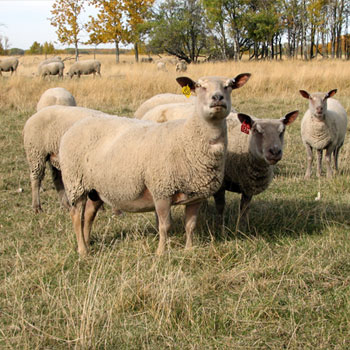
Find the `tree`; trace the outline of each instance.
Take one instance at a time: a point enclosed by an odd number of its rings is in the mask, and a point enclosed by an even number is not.
[[[155,0],[124,0],[124,8],[126,15],[126,19],[128,27],[128,42],[134,43],[135,57],[136,62],[138,62],[138,55],[139,47],[144,35],[148,29],[147,20],[151,14],[150,10]]]
[[[78,49],[78,45],[80,42],[80,34],[83,29],[83,26],[79,24],[78,20],[79,16],[83,10],[83,0],[56,0],[51,11],[53,17],[50,18],[51,24],[52,25],[57,28],[56,33],[58,37],[59,42],[66,44],[74,44],[75,50],[75,54],[76,62],[78,59],[79,52]]]
[[[101,43],[114,43],[116,50],[116,63],[119,63],[119,44],[127,39],[127,32],[122,23],[124,6],[120,0],[91,0],[90,3],[100,10],[96,19],[90,16],[90,22],[87,24],[86,29],[90,34],[88,44],[93,44],[97,45]]]
[[[53,54],[55,53],[55,49],[53,44],[50,42],[45,42],[42,46],[42,54],[43,52],[45,54],[45,58],[47,58],[47,55]]]
[[[34,41],[29,50],[29,53],[32,54],[42,54],[42,46],[36,41]]]

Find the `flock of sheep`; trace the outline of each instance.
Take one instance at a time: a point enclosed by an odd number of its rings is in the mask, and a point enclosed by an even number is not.
[[[274,166],[282,157],[285,128],[296,120],[299,112],[293,111],[278,119],[261,119],[237,112],[231,107],[231,91],[245,85],[250,77],[250,73],[242,73],[233,78],[205,77],[195,81],[187,77],[176,78],[181,87],[188,87],[196,96],[187,97],[175,94],[159,94],[144,102],[135,113],[135,118],[108,115],[99,111],[76,106],[75,98],[64,88],[48,89],[39,100],[36,113],[28,119],[24,127],[24,146],[30,170],[33,209],[37,212],[41,211],[40,189],[47,161],[51,169],[54,184],[63,205],[69,208],[78,244],[78,253],[83,256],[88,254],[91,228],[96,215],[103,203],[108,203],[115,210],[130,212],[155,211],[159,230],[158,254],[163,254],[166,248],[167,234],[171,224],[171,206],[185,204],[186,249],[191,248],[200,205],[207,197],[214,196],[218,215],[222,221],[225,204],[225,190],[241,193],[239,220],[243,224],[247,223],[249,204],[253,196],[267,189],[273,178]],[[317,176],[321,174],[322,151],[326,150],[327,176],[332,176],[331,157],[333,153],[336,170],[339,151],[344,141],[347,123],[347,114],[338,101],[332,98],[336,91],[310,94],[302,89],[300,94],[309,100],[309,108],[304,115],[301,126],[302,139],[307,151],[308,163],[305,177],[310,177],[313,147],[317,150],[318,157]]]

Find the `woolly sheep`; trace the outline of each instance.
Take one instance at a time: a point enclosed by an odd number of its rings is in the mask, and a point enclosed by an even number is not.
[[[72,78],[75,74],[79,79],[81,75],[86,75],[93,74],[94,78],[96,73],[100,76],[101,76],[100,71],[101,67],[101,63],[97,60],[87,60],[83,61],[79,61],[74,63],[70,68],[67,74]]]
[[[327,177],[332,177],[331,158],[333,153],[334,167],[338,171],[338,161],[339,151],[344,142],[347,125],[347,113],[338,100],[330,98],[338,91],[335,89],[325,93],[314,93],[310,94],[306,91],[300,89],[300,94],[305,98],[309,100],[309,108],[304,115],[301,124],[301,135],[307,154],[307,166],[305,178],[310,178],[311,174],[311,169],[313,158],[312,148],[317,149],[317,176],[321,177],[322,161],[322,156],[323,150],[326,150],[326,157]]]
[[[183,61],[181,61],[177,63],[176,66],[176,72],[186,72],[187,68],[187,63]]]
[[[167,71],[166,67],[166,63],[162,62],[157,62],[156,65],[158,71]]]
[[[190,118],[161,124],[130,118],[112,118],[107,115],[85,119],[72,126],[62,138],[59,151],[62,175],[68,198],[72,206],[71,215],[78,243],[78,252],[82,255],[87,254],[91,227],[97,211],[103,202],[109,203],[112,207],[131,212],[156,211],[159,221],[159,233],[160,237],[157,253],[162,254],[165,249],[168,230],[170,226],[170,205],[185,204],[186,208],[185,212],[186,244],[187,249],[192,246],[192,237],[196,222],[198,209],[202,200],[211,195],[220,188],[223,177],[227,138],[225,117],[229,114],[231,106],[231,90],[245,85],[251,74],[242,74],[233,79],[226,79],[215,77],[200,78],[197,83],[186,77],[176,78],[181,87],[187,85],[197,93],[196,114]],[[86,203],[88,195],[91,200],[86,211]]]
[[[38,67],[38,73],[41,78],[45,78],[47,76],[54,75],[58,75],[62,80],[63,78],[64,65],[63,62],[55,61],[56,62],[52,62],[44,64]]]
[[[97,112],[86,108],[76,107],[69,107],[69,111],[65,110],[66,106],[61,106],[55,105],[41,109],[26,121],[23,132],[24,142],[24,148],[29,166],[32,192],[32,206],[35,212],[42,211],[39,192],[41,183],[44,177],[46,162],[48,162],[51,169],[53,181],[61,202],[66,207],[70,207],[65,194],[64,187],[62,181],[58,156],[60,140],[65,132],[76,122],[94,113],[95,115]]]
[[[222,219],[225,206],[225,190],[242,193],[241,202],[241,218],[243,223],[248,220],[248,207],[253,195],[257,195],[267,189],[272,180],[273,174],[273,165],[269,163],[279,161],[282,157],[284,129],[286,125],[290,125],[298,116],[298,112],[296,111],[286,115],[285,117],[279,120],[271,119],[253,119],[248,116],[231,111],[227,118],[228,142],[225,170],[224,182],[222,187],[214,196],[218,213]],[[168,104],[155,107],[146,113],[142,119],[149,120],[160,123],[172,120],[183,118],[184,115],[189,116],[193,113],[192,107],[187,104]],[[245,122],[251,129],[249,136],[245,133],[241,132],[241,122]]]
[[[15,72],[17,68],[19,63],[18,59],[14,57],[10,57],[10,58],[1,59],[0,62],[0,75],[2,75],[2,71],[7,72],[11,71],[11,75]]]
[[[135,118],[140,119],[150,110],[159,105],[178,103],[184,103],[189,102],[194,104],[195,102],[196,97],[191,95],[188,99],[185,95],[179,94],[168,93],[164,93],[162,94],[158,94],[143,102],[134,113]]]
[[[40,62],[38,66],[39,67],[46,64],[54,62],[63,62],[61,58],[62,57],[56,56],[49,58]]]
[[[41,96],[37,105],[37,111],[45,107],[53,105],[59,105],[76,106],[76,102],[74,97],[73,96],[69,91],[64,88],[58,87],[54,88],[51,88],[45,91]]]
[[[249,205],[253,196],[258,194],[267,189],[272,180],[274,172],[274,165],[281,160],[283,152],[284,134],[286,126],[294,122],[298,115],[299,111],[294,111],[287,114],[282,119],[263,119],[253,118],[247,115],[240,113],[227,118],[228,143],[225,170],[224,180],[219,191],[214,194],[214,197],[218,214],[222,219],[225,206],[225,191],[241,193],[240,212],[238,220],[242,220],[243,225],[248,222],[248,217]]]

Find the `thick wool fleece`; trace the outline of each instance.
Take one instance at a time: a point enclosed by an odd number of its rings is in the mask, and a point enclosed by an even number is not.
[[[57,87],[55,88],[51,88],[45,91],[40,98],[37,105],[37,111],[45,107],[55,105],[76,106],[76,102],[73,96],[69,91],[64,88]]]

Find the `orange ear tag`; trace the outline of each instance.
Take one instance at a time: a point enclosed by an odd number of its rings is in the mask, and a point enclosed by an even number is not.
[[[191,95],[191,90],[187,84],[186,86],[182,87],[182,92],[188,99]]]
[[[248,134],[249,134],[250,127],[249,123],[248,125],[245,121],[241,124],[241,132]]]

